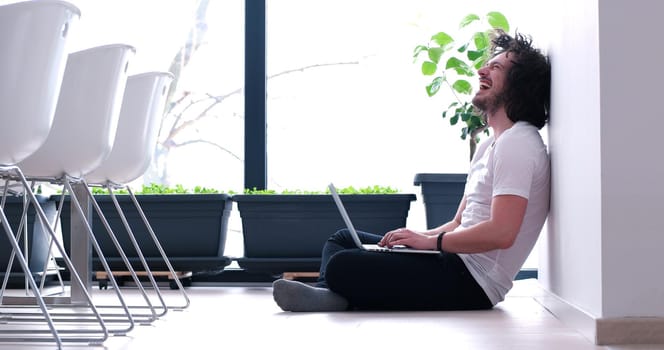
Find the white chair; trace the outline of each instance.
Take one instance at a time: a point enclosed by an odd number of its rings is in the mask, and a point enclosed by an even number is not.
[[[38,217],[42,224],[50,228],[47,218],[34,195],[29,189],[29,185],[16,164],[40,147],[46,139],[51,127],[67,56],[66,46],[71,28],[81,15],[79,9],[73,5],[63,1],[28,1],[0,6],[0,47],[4,48],[0,59],[0,151],[0,178],[5,180],[5,189],[9,180],[18,180],[25,189],[26,195],[35,207]],[[35,295],[36,302],[48,327],[45,331],[31,327],[27,329],[9,328],[0,327],[0,341],[13,342],[33,341],[38,342],[55,341],[60,349],[63,342],[36,284],[28,265],[19,247],[12,229],[8,224],[4,211],[0,209],[0,219],[2,226]],[[108,335],[100,318],[98,317],[103,334],[101,338],[90,338],[97,341],[104,341]],[[49,230],[49,235],[55,240],[54,230]],[[7,192],[3,190],[3,202]],[[58,249],[64,253],[62,247],[58,244]],[[72,279],[78,277],[74,272]]]
[[[111,270],[79,200],[71,185],[80,184],[85,191],[82,198],[86,196],[103,219],[103,215],[84,181],[81,177],[97,167],[109,156],[115,139],[120,111],[127,80],[127,67],[135,49],[122,43],[95,47],[70,54],[68,60],[61,91],[52,128],[47,139],[41,147],[18,165],[23,171],[27,179],[35,181],[44,181],[63,185],[62,199],[69,192],[74,215],[78,214],[84,224],[83,230],[97,254],[106,272],[110,274]],[[126,333],[134,328],[134,316],[146,317],[148,322],[156,320],[158,315],[140,283],[139,288],[151,313],[146,315],[132,315],[114,278],[110,278],[111,283],[122,308],[128,324],[126,328],[108,329],[112,333]],[[109,236],[130,269],[129,262],[113,232],[109,230]],[[105,317],[115,318],[122,315],[104,313]],[[57,212],[61,213],[63,199]],[[134,281],[139,282],[137,275]]]
[[[102,164],[86,175],[85,178],[89,184],[104,184],[108,182],[119,184],[127,184],[143,175],[150,166],[157,141],[159,126],[165,106],[168,88],[174,77],[169,72],[146,72],[128,77],[121,109],[115,142],[109,156],[104,160]]]
[[[66,47],[70,27],[80,16],[79,10],[71,4],[60,1],[27,1],[0,6],[0,44],[3,49],[3,54],[0,58],[0,73],[2,77],[0,88],[0,100],[2,104],[3,125],[7,118],[19,121],[0,128],[0,164],[5,165],[15,164],[25,158],[41,146],[50,130],[59,93],[67,55]]]
[[[79,177],[98,165],[110,152],[115,135],[119,110],[126,80],[128,62],[134,51],[132,46],[117,44],[97,47],[69,54],[68,57],[52,126],[45,141],[39,148],[17,164],[27,180],[44,181],[63,184],[71,193],[71,185]],[[134,328],[134,322],[119,289],[115,292],[125,311],[124,316],[128,324],[126,328],[116,329],[102,328],[104,340],[111,333],[125,333]],[[85,269],[87,266],[75,266],[62,249],[61,254],[72,275],[77,275],[77,269]],[[91,321],[84,312],[58,314],[60,320],[66,317],[87,321]],[[87,286],[80,277],[72,278],[72,290],[76,287],[78,292],[87,290]],[[81,218],[85,218],[80,204],[76,200],[72,200]],[[94,306],[95,318],[103,325],[103,318]],[[98,247],[91,229],[88,236],[94,247]],[[86,300],[89,305],[95,306],[91,298],[85,291]],[[55,240],[51,240],[51,244],[60,244]]]
[[[167,266],[185,300],[185,304],[176,308],[185,308],[189,306],[189,299],[185,292],[183,287],[140,206],[128,184],[143,175],[151,163],[158,136],[159,126],[165,106],[168,88],[174,76],[166,72],[147,72],[129,77],[125,91],[115,143],[109,157],[97,168],[85,176],[86,181],[92,186],[102,186],[108,189],[115,206],[145,271],[152,282],[156,287],[149,265],[144,257],[124,214],[113,192],[113,188],[122,187],[126,188],[153,241]],[[157,288],[155,288],[163,304],[163,299]]]
[[[68,176],[75,179],[80,178],[100,165],[109,155],[113,145],[118,123],[119,113],[127,77],[128,64],[135,51],[133,47],[123,44],[114,44],[95,47],[69,54],[61,91],[51,130],[42,146],[17,164],[28,178],[62,179]]]

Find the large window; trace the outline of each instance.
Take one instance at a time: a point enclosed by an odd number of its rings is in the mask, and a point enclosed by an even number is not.
[[[490,11],[502,11],[514,26],[526,30],[532,21],[527,14],[534,8],[469,0],[459,7],[448,1],[424,0],[392,1],[367,0],[363,1],[345,0],[322,1],[292,0],[267,2],[268,154],[268,187],[274,189],[295,189],[322,190],[330,180],[341,186],[381,185],[395,187],[405,192],[419,193],[419,188],[412,185],[415,173],[438,172],[466,173],[469,153],[466,142],[460,139],[460,127],[449,127],[449,120],[441,118],[441,113],[454,98],[441,94],[433,98],[428,97],[424,87],[432,79],[419,74],[420,65],[413,62],[413,49],[418,44],[426,44],[432,34],[444,30],[452,34],[462,18],[472,12],[482,16]],[[426,227],[422,199],[411,206],[408,221],[412,227]],[[529,265],[536,265],[536,259],[530,259]]]
[[[434,30],[417,21],[428,13],[433,2],[395,1],[318,1],[295,0],[280,2],[268,2],[268,131],[268,187],[290,189],[323,189],[328,181],[334,181],[343,186],[388,185],[409,192],[416,191],[412,183],[416,172],[465,172],[468,164],[467,151],[456,130],[445,126],[448,122],[440,117],[444,101],[427,97],[424,88],[427,79],[419,75],[419,66],[413,63],[412,52],[416,44],[426,43]]]
[[[134,183],[136,187],[153,182],[168,185],[181,185],[189,189],[198,186],[242,192],[244,176],[244,0],[168,0],[73,0],[81,11],[81,19],[73,29],[70,50],[75,51],[95,46],[116,43],[126,43],[136,47],[136,54],[130,62],[129,74],[158,70],[173,72],[176,76],[161,125],[159,142],[156,146],[152,165],[146,174]],[[233,212],[228,233],[226,255],[242,256],[241,226],[237,212]]]
[[[244,33],[243,0],[207,1],[174,0],[170,1],[150,0],[74,0],[82,13],[80,23],[74,28],[71,49],[74,51],[94,46],[115,43],[125,43],[135,46],[137,55],[130,61],[129,74],[155,70],[172,71],[176,77],[160,130],[159,143],[156,148],[153,165],[137,184],[154,182],[173,185],[180,184],[188,188],[200,186],[239,191],[243,189],[243,137]]]
[[[442,97],[428,98],[424,88],[429,79],[419,74],[419,65],[413,63],[412,52],[416,44],[425,44],[434,32],[455,28],[463,15],[499,10],[515,25],[527,31],[534,21],[527,13],[537,5],[520,5],[518,13],[514,4],[467,1],[457,8],[452,2],[435,0],[316,0],[290,0],[286,1],[266,1],[267,33],[267,171],[268,189],[323,190],[329,181],[345,186],[381,185],[394,187],[408,193],[420,193],[413,183],[414,174],[425,172],[467,172],[467,144],[459,138],[460,129],[448,127],[449,121],[440,117],[449,100]],[[153,70],[177,70],[177,80],[163,124],[153,167],[140,182],[160,182],[191,187],[198,185],[240,192],[244,187],[244,0],[72,0],[82,11],[81,21],[73,31],[72,50],[119,42],[132,44],[138,49],[130,67],[131,73]],[[242,256],[240,225],[238,217],[232,219],[226,255]],[[409,226],[425,228],[423,205],[419,199],[410,209]]]

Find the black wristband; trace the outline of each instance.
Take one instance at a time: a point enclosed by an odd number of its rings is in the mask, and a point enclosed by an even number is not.
[[[437,240],[437,244],[436,246],[438,251],[442,252],[443,251],[442,246],[442,242],[443,236],[444,236],[446,232],[444,231],[439,234],[438,235]]]

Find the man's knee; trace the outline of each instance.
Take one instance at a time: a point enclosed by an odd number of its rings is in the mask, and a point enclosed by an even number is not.
[[[341,243],[345,242],[353,238],[351,238],[350,233],[348,229],[344,228],[337,231],[330,236],[328,240],[334,242]]]
[[[359,250],[343,250],[333,255],[328,262],[326,270],[326,279],[329,285],[338,285],[340,281],[343,281],[354,278],[350,275],[354,275],[357,269],[357,266],[361,265],[363,252]]]

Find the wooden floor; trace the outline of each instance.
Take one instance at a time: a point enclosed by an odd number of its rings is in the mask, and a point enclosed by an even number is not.
[[[219,349],[382,349],[449,349],[562,350],[612,349],[617,350],[640,349],[664,349],[664,346],[627,346],[597,347],[575,330],[562,323],[532,298],[539,290],[536,280],[523,280],[517,282],[505,301],[491,311],[453,312],[351,312],[329,313],[283,313],[273,301],[271,285],[241,286],[195,285],[186,289],[192,305],[181,311],[170,311],[158,320],[148,325],[139,325],[125,336],[112,336],[101,345],[65,343],[64,349]],[[0,343],[0,349],[55,349],[54,344]],[[182,304],[181,295],[167,287],[163,289],[168,305]],[[112,297],[114,292],[110,290],[95,290],[93,294],[96,301]],[[138,289],[129,287],[121,289],[133,305]],[[11,326],[0,323],[0,331]]]

